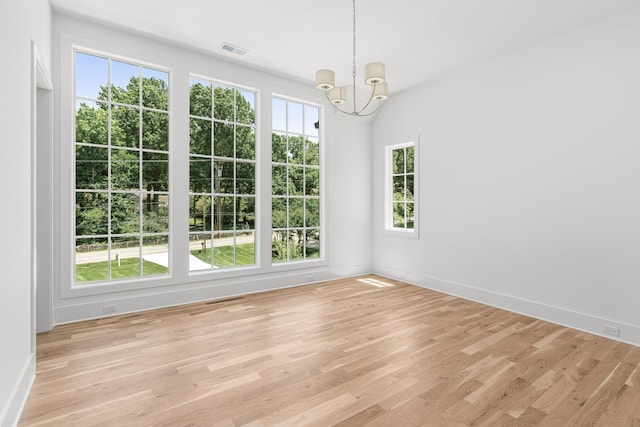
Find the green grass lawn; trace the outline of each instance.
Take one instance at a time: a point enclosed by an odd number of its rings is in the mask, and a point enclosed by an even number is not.
[[[214,247],[214,266],[221,268],[234,266],[234,257],[233,246]],[[245,244],[236,245],[236,266],[249,265],[255,265],[255,254],[254,243],[247,243]],[[211,248],[207,248],[204,252],[198,249],[191,251],[192,255],[207,263],[211,263]]]
[[[108,273],[107,261],[103,261],[76,265],[75,283],[102,281],[109,280]],[[139,258],[122,258],[118,267],[116,260],[111,261],[111,279],[114,280],[128,278],[139,277]],[[251,265],[255,265],[255,251],[253,243],[237,245],[235,266]],[[221,268],[234,266],[234,255],[233,246],[223,246],[214,248],[215,266]],[[143,275],[147,276],[152,275],[166,274],[169,270],[165,267],[148,261],[143,260]],[[211,248],[207,248],[205,252],[198,250],[191,251],[191,254],[205,262],[210,263],[211,259]]]
[[[76,283],[99,281],[109,280],[106,260],[101,262],[88,263],[76,265]],[[116,261],[111,261],[111,279],[115,280],[124,278],[139,277],[140,273],[139,268],[139,258],[122,258],[119,267]],[[143,260],[143,273],[145,276],[152,275],[165,274],[169,271],[166,267],[144,260]]]

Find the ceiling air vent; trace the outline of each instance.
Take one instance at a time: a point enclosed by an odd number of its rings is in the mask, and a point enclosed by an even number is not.
[[[237,54],[242,56],[246,54],[248,51],[248,49],[241,48],[237,46],[235,46],[229,43],[224,42],[220,45],[220,49],[227,52]]]

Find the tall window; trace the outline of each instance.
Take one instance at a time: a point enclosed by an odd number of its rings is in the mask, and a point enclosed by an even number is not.
[[[200,79],[190,79],[190,174],[189,265],[191,271],[218,268],[230,268],[255,264],[255,226],[256,222],[255,197],[255,143],[256,139],[255,118],[255,92]]]
[[[75,284],[168,274],[169,232],[169,105],[169,72],[133,63],[79,51],[75,52]]]
[[[280,98],[273,98],[272,105],[272,262],[277,263],[307,260],[321,257],[320,248],[320,158],[319,135],[319,107]]]
[[[415,233],[416,229],[416,217],[415,180],[416,171],[415,162],[415,144],[411,142],[403,144],[390,146],[386,147],[386,179],[387,183],[386,198],[386,229],[391,230]]]

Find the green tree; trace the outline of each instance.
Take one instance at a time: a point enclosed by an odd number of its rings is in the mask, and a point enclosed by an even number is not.
[[[152,111],[140,108],[139,95],[142,89],[142,102],[144,107],[164,110],[168,108],[168,84],[162,79],[131,77],[125,88],[111,86],[111,99],[108,86],[101,86],[98,96],[99,102],[93,106],[88,103],[81,103],[76,112],[76,141],[80,143],[98,144],[106,147],[76,145],[76,188],[80,190],[103,190],[106,196],[110,179],[112,189],[132,193],[128,194],[113,194],[110,213],[113,233],[136,233],[140,231],[139,218],[136,212],[138,204],[135,191],[146,190],[143,205],[146,231],[167,231],[169,227],[163,226],[167,208],[159,202],[159,192],[168,191],[168,114],[163,111]],[[94,225],[98,216],[93,197],[77,198],[76,215],[76,235],[95,235]],[[136,149],[143,148],[143,159],[139,158],[138,150],[115,149],[119,147]],[[141,161],[143,182],[139,179]],[[109,174],[109,149],[111,157],[111,170]],[[123,105],[112,105],[109,101],[116,102]],[[99,207],[108,212],[105,204]],[[110,142],[112,149],[107,148]]]
[[[254,94],[233,88],[201,82],[194,82],[190,89],[190,147],[191,156],[190,177],[190,193],[241,195],[255,195],[255,165],[251,162],[234,161],[237,159],[255,160],[255,111],[252,105]],[[230,230],[238,228],[254,227],[255,215],[254,199],[250,197],[215,197],[213,213],[214,230]],[[192,197],[191,215],[192,219],[191,229],[196,227],[198,215],[202,210],[197,204],[200,197]]]
[[[105,104],[98,104],[94,107],[90,106],[87,102],[81,102],[76,112],[76,118],[75,137],[77,142],[108,145],[108,110]]]
[[[287,163],[287,145],[286,136],[280,133],[272,132],[272,162]]]
[[[108,202],[106,193],[98,192],[78,192],[76,195],[76,235],[105,235],[108,231],[107,227],[108,223]]]
[[[272,132],[272,193],[272,226],[274,230],[272,236],[272,261],[276,262],[303,259],[310,256],[318,256],[318,250],[309,246],[309,242],[317,239],[317,230],[305,230],[304,227],[319,227],[320,223],[319,197],[319,145],[316,138],[305,138],[298,136]],[[280,228],[285,228],[288,230],[276,230]]]
[[[195,202],[195,213],[201,217],[202,221],[202,226],[204,230],[211,230],[211,212],[212,206],[211,197],[204,196],[198,198]]]

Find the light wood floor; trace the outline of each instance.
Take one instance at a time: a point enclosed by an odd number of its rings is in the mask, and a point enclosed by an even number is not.
[[[640,426],[640,348],[376,276],[367,276],[252,295],[220,302],[201,303],[56,327],[52,332],[38,335],[37,377],[19,426],[260,426],[264,425],[367,426],[421,425],[428,426]]]

